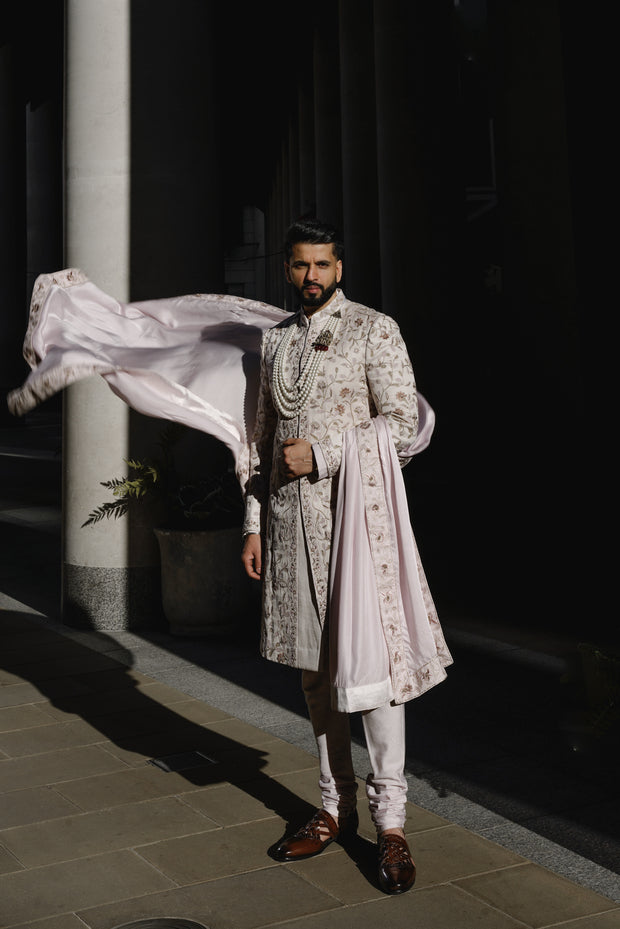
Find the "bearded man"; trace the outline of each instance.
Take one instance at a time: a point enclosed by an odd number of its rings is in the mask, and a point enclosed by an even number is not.
[[[406,796],[404,703],[443,679],[451,658],[444,641],[408,523],[404,524],[400,470],[416,452],[418,401],[411,361],[395,320],[380,312],[348,300],[338,286],[343,274],[343,246],[334,228],[316,220],[301,220],[289,227],[285,245],[285,275],[299,297],[301,309],[263,335],[260,388],[247,494],[242,560],[249,577],[263,581],[262,653],[268,659],[302,669],[302,684],[318,748],[322,805],[305,827],[279,843],[272,853],[278,860],[293,861],[317,855],[332,842],[357,831],[356,782],[352,764],[349,713],[360,710],[372,769],[366,783],[367,798],[378,837],[378,879],[385,893],[407,892],[415,881],[415,867],[404,834]]]

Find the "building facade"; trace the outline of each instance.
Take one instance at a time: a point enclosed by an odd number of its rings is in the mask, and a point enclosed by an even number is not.
[[[345,292],[396,317],[410,349],[419,386],[436,410],[438,425],[431,448],[406,473],[414,519],[433,588],[446,609],[554,629],[579,628],[588,596],[579,544],[584,530],[577,487],[583,467],[581,443],[566,444],[583,422],[584,246],[579,234],[584,170],[576,155],[581,119],[577,25],[561,0],[439,0],[318,0],[310,9],[272,4],[145,0],[27,0],[6,20],[0,53],[2,238],[0,345],[3,391],[17,386],[25,372],[20,353],[32,283],[38,273],[75,265],[122,301],[201,291],[238,293],[292,309],[282,272],[282,236],[291,219],[313,213],[342,227],[345,241]],[[121,470],[123,459],[152,443],[154,425],[130,413],[98,380],[66,390],[64,405],[64,612],[68,620],[106,628],[148,623],[158,561],[147,527],[107,523],[86,537],[80,526],[103,477]]]

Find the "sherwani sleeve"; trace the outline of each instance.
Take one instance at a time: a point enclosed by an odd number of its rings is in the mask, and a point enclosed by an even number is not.
[[[378,314],[372,324],[367,338],[365,363],[367,384],[378,415],[385,417],[402,468],[413,458],[412,451],[418,432],[418,410],[416,386],[411,362],[398,325],[392,318],[384,314]],[[314,445],[319,477],[332,477],[340,468],[342,439],[340,435],[336,442],[327,437],[320,440],[318,455]]]
[[[246,492],[245,515],[243,527],[243,536],[253,533],[260,533],[264,527],[264,518],[266,513],[273,453],[273,445],[277,419],[277,415],[273,403],[265,359],[265,336],[262,337],[259,390],[255,427],[250,449],[250,461],[249,476]]]

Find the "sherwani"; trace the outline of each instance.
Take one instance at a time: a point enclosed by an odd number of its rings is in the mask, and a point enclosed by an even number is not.
[[[244,532],[262,532],[265,542],[263,573],[263,614],[261,650],[266,659],[315,671],[321,666],[321,652],[317,639],[315,648],[302,625],[310,621],[307,610],[300,611],[297,589],[309,586],[320,625],[324,625],[328,606],[329,568],[336,493],[344,433],[381,413],[386,419],[402,467],[409,460],[417,432],[418,419],[415,381],[408,353],[396,322],[385,314],[346,299],[340,290],[328,306],[307,318],[302,310],[266,332],[262,340],[260,384],[256,425],[252,446]],[[289,384],[297,378],[301,366],[330,315],[338,311],[342,316],[328,350],[324,352],[307,408],[289,420],[278,415],[272,398],[275,353],[288,327],[295,327],[286,360],[285,375]],[[289,437],[300,437],[311,443],[319,472],[293,480],[284,477],[281,465],[281,444]]]

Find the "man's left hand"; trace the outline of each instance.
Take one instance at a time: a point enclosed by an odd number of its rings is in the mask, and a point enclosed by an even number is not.
[[[304,439],[296,438],[291,438],[284,441],[282,448],[282,458],[283,462],[282,469],[284,474],[288,479],[292,479],[311,474],[315,467],[311,444]]]

